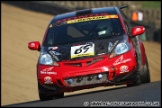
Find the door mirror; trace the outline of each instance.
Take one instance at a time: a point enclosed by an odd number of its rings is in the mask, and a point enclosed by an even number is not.
[[[37,41],[32,41],[34,42],[29,42],[28,44],[28,48],[32,50],[38,50],[39,52],[40,48],[40,43]]]
[[[133,27],[132,30],[132,36],[136,36],[144,33],[145,31],[145,27],[141,26],[135,26],[137,27]]]

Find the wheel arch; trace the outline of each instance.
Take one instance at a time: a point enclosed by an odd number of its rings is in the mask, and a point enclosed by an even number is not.
[[[141,60],[143,67],[146,63],[146,55],[144,46],[143,42],[139,40],[139,42],[141,53]]]

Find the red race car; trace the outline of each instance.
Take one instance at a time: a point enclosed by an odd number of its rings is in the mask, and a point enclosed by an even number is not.
[[[117,7],[113,7],[95,8],[76,11],[63,14],[56,15],[50,22],[45,33],[43,40],[42,45],[37,41],[29,42],[27,47],[32,50],[36,50],[40,52],[40,54],[37,65],[37,71],[38,87],[40,100],[49,100],[55,98],[60,98],[64,96],[64,92],[67,92],[84,89],[100,86],[107,86],[112,85],[127,84],[127,86],[132,86],[150,82],[150,77],[148,63],[143,43],[138,38],[139,35],[145,32],[145,28],[141,26],[132,27],[132,26],[129,20],[122,10],[123,7]]]

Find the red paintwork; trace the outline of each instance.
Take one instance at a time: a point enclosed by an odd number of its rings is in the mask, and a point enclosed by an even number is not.
[[[141,34],[145,32],[145,28],[142,26],[135,26],[137,27],[133,27],[132,30],[132,36],[136,36]]]
[[[107,54],[98,56],[98,57],[102,57],[103,59],[95,63],[88,66],[86,66],[86,62],[91,61],[95,58],[92,58],[94,57],[85,59],[72,61],[70,60],[64,60],[60,62],[57,63],[60,65],[56,66],[46,65],[42,65],[38,63],[37,68],[37,74],[38,80],[41,84],[45,84],[45,77],[49,77],[48,76],[51,78],[52,84],[55,84],[62,88],[59,92],[63,92],[68,90],[72,91],[72,88],[67,85],[64,81],[64,79],[74,77],[81,76],[85,76],[91,74],[101,73],[104,72],[108,72],[109,74],[107,79],[110,81],[113,80],[114,76],[117,77],[123,74],[126,75],[132,72],[132,71],[135,67],[135,71],[137,68],[136,57],[136,53],[134,48],[132,44],[133,44],[127,33],[126,29],[122,16],[119,14],[118,14],[122,27],[127,37],[127,39],[130,44],[130,51],[127,52],[118,56],[112,57],[114,58],[109,58],[109,54],[108,56]],[[142,26],[137,26],[132,29],[132,36],[136,36],[145,32],[145,28]],[[146,62],[146,58],[145,51],[142,41],[139,41],[140,46],[142,55],[141,58],[141,60],[143,67]],[[37,50],[41,47],[40,46],[39,42],[35,41],[35,42],[29,42],[28,45],[29,49],[33,50]],[[128,60],[129,58],[129,61],[120,63],[117,65],[113,65],[115,61],[123,57],[123,60]],[[124,73],[120,73],[120,70],[121,66],[128,66],[128,70],[130,71]],[[77,89],[90,88],[94,87],[98,84],[94,85],[88,85],[77,87]],[[73,66],[67,65],[65,65],[70,63],[81,63],[82,65],[82,67],[77,66]],[[43,40],[44,41],[49,26],[48,24]],[[111,83],[103,84],[105,83],[101,84],[99,84],[104,86],[108,85],[112,85]],[[30,45],[33,43],[36,45],[34,46]],[[128,82],[123,82],[126,83],[130,83]],[[51,23],[50,21],[49,25]]]
[[[40,43],[37,41],[32,41],[34,42],[29,42],[28,44],[28,48],[32,50],[39,50],[40,48]]]
[[[136,62],[135,55],[135,51],[131,48],[132,50],[129,51],[124,54],[120,55],[110,59],[109,56],[110,55],[103,55],[99,57],[103,57],[103,60],[100,61],[93,64],[89,66],[87,66],[83,65],[82,67],[72,66],[66,66],[65,63],[80,63],[85,64],[86,61],[89,61],[93,59],[94,58],[90,58],[82,60],[76,60],[72,62],[68,61],[66,61],[58,62],[59,66],[50,66],[38,64],[38,68],[37,73],[38,77],[38,81],[43,84],[45,83],[44,79],[46,76],[50,76],[52,79],[53,84],[56,84],[60,86],[61,87],[65,87],[69,88],[68,85],[65,84],[64,79],[72,77],[81,76],[92,74],[105,72],[105,71],[109,72],[109,77],[106,79],[111,80],[112,80],[115,73],[115,76],[119,76],[124,73],[120,73],[120,67],[125,65],[129,67],[128,68],[129,72],[123,74],[127,74],[133,71],[132,70],[134,67],[136,70]],[[119,57],[123,56],[123,60],[124,60],[130,59],[131,60],[124,63],[119,64],[115,66],[113,64]],[[54,72],[58,74],[42,74],[39,72],[45,69],[50,67],[55,67],[49,72]],[[62,85],[59,84],[57,80],[60,80],[62,84]]]

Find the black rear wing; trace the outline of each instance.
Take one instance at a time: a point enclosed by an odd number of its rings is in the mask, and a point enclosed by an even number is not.
[[[128,5],[126,5],[118,7],[119,9],[128,8]]]

